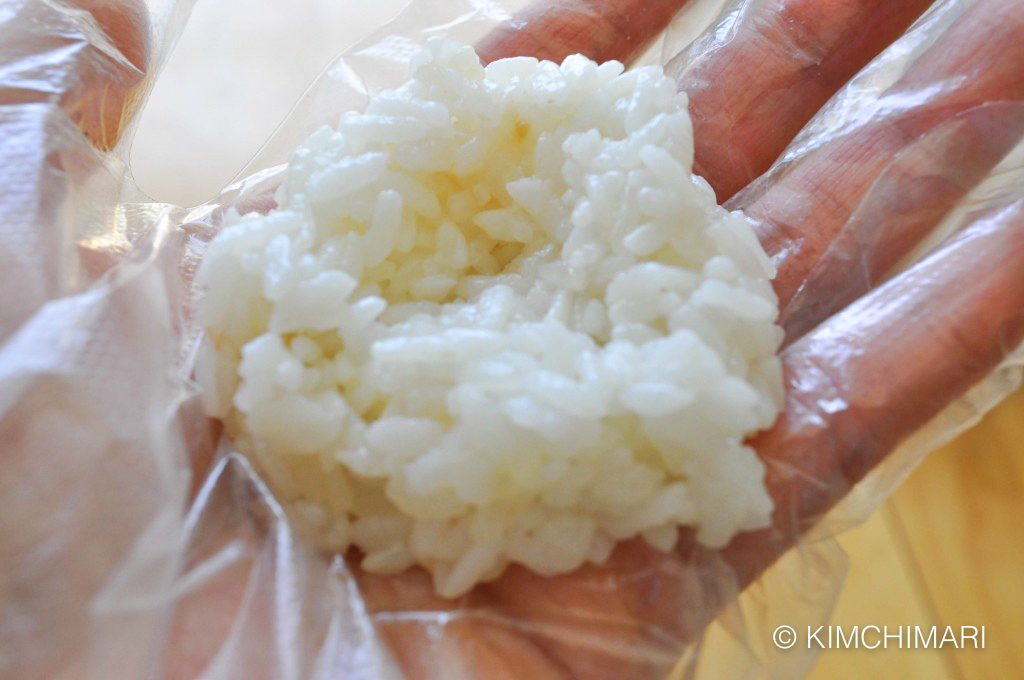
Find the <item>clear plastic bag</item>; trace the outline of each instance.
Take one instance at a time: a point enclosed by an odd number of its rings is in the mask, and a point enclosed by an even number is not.
[[[828,514],[775,527],[770,550],[785,555],[737,601],[737,594],[768,565],[745,569],[735,550],[711,551],[683,538],[679,550],[666,554],[634,543],[617,549],[607,565],[548,580],[518,568],[454,603],[437,598],[426,575],[413,572],[398,578],[358,574],[343,557],[317,554],[297,537],[282,508],[247,460],[231,450],[201,413],[191,372],[198,331],[191,317],[191,276],[226,209],[267,209],[289,153],[309,132],[406,78],[406,59],[430,35],[475,42],[520,9],[515,2],[413,0],[397,19],[343,54],[327,69],[237,182],[208,204],[190,209],[152,203],[133,188],[125,165],[131,120],[189,12],[189,1],[151,0],[127,43],[111,40],[125,14],[89,13],[58,2],[16,0],[0,13],[0,140],[6,187],[0,201],[0,300],[0,426],[4,473],[0,481],[0,673],[6,677],[477,677],[489,669],[514,669],[516,676],[640,677],[699,671],[702,632],[715,616],[735,639],[735,648],[715,671],[796,673],[814,661],[808,650],[773,650],[769,635],[778,623],[799,627],[824,620],[842,582],[843,558],[832,538],[868,514],[930,449],[968,426],[1020,383],[1024,352],[1006,347],[1000,368],[934,417],[851,489],[860,474],[816,479]],[[791,285],[799,303],[803,283],[832,286],[843,303],[924,255],[981,210],[1020,205],[1024,155],[1018,147],[995,167],[959,168],[956,177],[937,176],[924,160],[961,151],[972,140],[989,141],[993,160],[1006,151],[1024,115],[1020,99],[1004,101],[976,91],[977,99],[935,108],[946,117],[921,123],[899,153],[865,170],[871,179],[836,232],[876,252],[877,218],[899,201],[906,221],[930,207],[907,196],[924,181],[956,187],[943,223],[899,262],[848,262],[839,249]],[[795,139],[770,171],[732,200],[757,215],[777,187],[841,145],[930,102],[955,97],[983,65],[965,61],[963,79],[928,78],[913,67],[980,2],[950,0],[937,3],[909,32],[840,91]],[[696,83],[704,56],[726,49],[775,7],[769,0],[706,0],[688,6],[642,59],[667,63],[681,79]],[[820,431],[817,414],[865,406],[840,400],[809,408],[793,430]],[[780,48],[820,66],[815,44],[784,44]],[[780,83],[776,100],[792,94]],[[690,42],[712,20],[714,29]]]

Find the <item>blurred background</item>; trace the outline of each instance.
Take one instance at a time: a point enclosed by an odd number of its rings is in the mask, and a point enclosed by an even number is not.
[[[874,674],[884,677],[975,678],[1024,676],[1024,647],[1016,635],[1024,632],[1024,532],[1019,528],[1024,509],[1024,392],[1019,392],[964,435],[933,453],[866,523],[839,538],[850,559],[849,575],[832,621],[844,625],[986,625],[986,650],[841,650],[825,652],[811,673],[812,678],[851,678]],[[296,0],[254,3],[243,0],[203,0],[197,7],[141,118],[131,158],[136,183],[155,200],[191,206],[211,198],[240,171],[302,95],[312,80],[340,51],[392,17],[404,3],[400,0],[378,0],[362,3],[356,13],[346,0]],[[713,658],[715,646],[712,639],[705,650]]]

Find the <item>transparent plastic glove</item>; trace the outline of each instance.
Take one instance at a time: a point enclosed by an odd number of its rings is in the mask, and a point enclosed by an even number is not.
[[[0,493],[0,673],[5,677],[659,677],[676,665],[693,670],[705,626],[718,615],[737,637],[737,664],[753,662],[781,675],[806,668],[806,654],[771,654],[764,642],[774,620],[796,626],[824,617],[842,574],[826,538],[875,505],[930,447],[959,430],[1018,384],[1024,326],[1024,209],[1019,148],[1024,94],[1024,7],[1020,1],[942,1],[923,16],[927,2],[748,0],[727,4],[721,16],[691,45],[674,44],[687,27],[669,26],[658,54],[689,94],[698,138],[697,166],[724,199],[759,219],[762,241],[780,270],[777,282],[789,344],[784,351],[788,406],[775,428],[754,438],[777,509],[771,528],[739,536],[724,550],[703,549],[686,534],[669,554],[635,541],[618,546],[607,564],[548,579],[518,567],[456,602],[439,599],[420,570],[388,577],[359,573],[343,557],[318,554],[306,547],[256,470],[219,438],[218,426],[202,417],[190,377],[197,331],[191,317],[191,275],[225,210],[268,210],[288,151],[316,126],[364,103],[368,94],[401,81],[413,46],[438,33],[477,44],[484,59],[521,53],[556,58],[578,51],[600,59],[636,57],[684,2],[581,1],[520,8],[511,4],[415,0],[394,22],[338,58],[250,168],[252,174],[209,204],[189,210],[139,201],[121,163],[132,116],[189,5],[13,0],[0,13],[0,152],[5,179],[0,197],[0,437],[3,459]],[[757,588],[756,610],[734,606],[743,588]]]

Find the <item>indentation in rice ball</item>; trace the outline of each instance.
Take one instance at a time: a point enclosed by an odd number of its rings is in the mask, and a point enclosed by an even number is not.
[[[294,153],[272,214],[230,215],[208,252],[197,279],[206,291],[199,313],[206,333],[198,371],[212,413],[224,418],[237,447],[254,457],[276,491],[327,547],[359,547],[366,570],[394,573],[416,563],[432,571],[439,593],[455,597],[516,561],[547,575],[606,559],[615,542],[639,535],[661,550],[673,547],[679,525],[695,526],[701,542],[721,546],[737,532],[766,525],[771,509],[759,460],[742,440],[775,420],[782,395],[776,301],[770,286],[771,268],[745,216],[719,208],[707,183],[691,174],[693,143],[686,99],[657,67],[623,72],[622,65],[569,56],[562,65],[517,57],[482,66],[470,47],[436,40],[413,60],[411,81],[315,133]]]

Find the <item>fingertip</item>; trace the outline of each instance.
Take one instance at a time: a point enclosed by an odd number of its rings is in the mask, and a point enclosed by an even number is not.
[[[150,53],[149,12],[143,0],[70,0],[69,7],[86,12],[85,20],[76,22],[76,27],[90,46],[78,54],[72,67],[74,84],[62,97],[61,106],[96,148],[107,152],[117,145],[129,123],[140,108],[142,88],[148,70]]]
[[[560,62],[571,54],[579,53],[598,62],[615,60],[627,63],[636,58],[667,25],[675,14],[689,0],[584,0],[550,3],[541,1],[532,4],[479,41],[475,47],[484,62],[515,56],[528,56]]]

